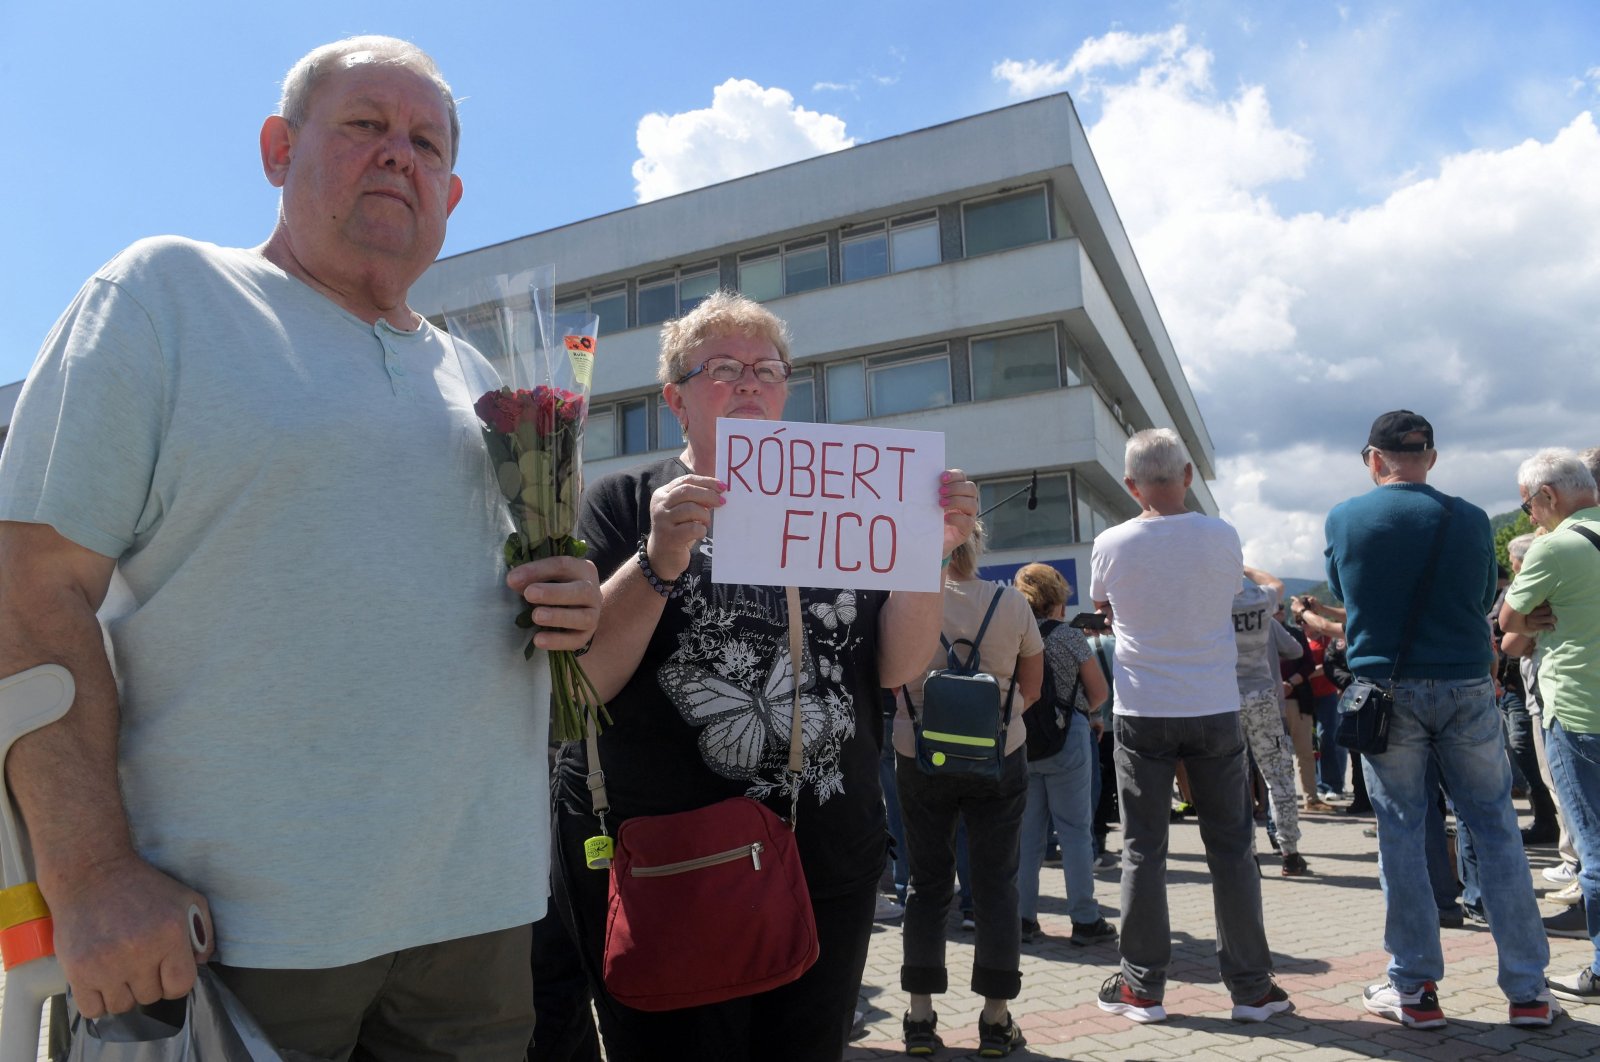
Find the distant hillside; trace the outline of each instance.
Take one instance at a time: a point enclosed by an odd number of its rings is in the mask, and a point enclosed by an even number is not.
[[[1519,509],[1490,517],[1491,531],[1498,532],[1503,528],[1515,522],[1522,514]]]
[[[1287,596],[1299,596],[1309,593],[1321,597],[1326,594],[1327,587],[1325,579],[1316,580],[1300,578],[1283,578]]]

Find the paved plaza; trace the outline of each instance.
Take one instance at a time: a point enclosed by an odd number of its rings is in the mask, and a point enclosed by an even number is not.
[[[1168,879],[1175,953],[1165,1003],[1171,1017],[1164,1023],[1143,1026],[1099,1010],[1094,1000],[1102,981],[1116,969],[1115,944],[1081,948],[1070,946],[1061,873],[1048,867],[1042,877],[1040,920],[1047,938],[1023,947],[1023,994],[1012,1007],[1030,1043],[1015,1059],[1140,1060],[1182,1059],[1323,1062],[1356,1059],[1436,1060],[1501,1059],[1559,1060],[1600,1057],[1600,1005],[1565,1004],[1570,1012],[1550,1029],[1516,1029],[1505,1024],[1506,1004],[1495,985],[1495,952],[1489,932],[1478,927],[1442,931],[1448,970],[1439,995],[1450,1024],[1442,1030],[1416,1031],[1367,1015],[1358,1001],[1364,985],[1381,979],[1387,959],[1381,947],[1383,904],[1377,882],[1376,841],[1361,832],[1372,820],[1333,814],[1302,814],[1303,848],[1315,875],[1284,880],[1271,854],[1262,856],[1265,917],[1279,981],[1295,1001],[1296,1011],[1257,1025],[1229,1021],[1230,1000],[1217,975],[1214,953],[1212,898],[1197,829],[1192,819],[1173,825]],[[899,926],[879,926],[874,930],[864,989],[866,1031],[844,1055],[850,1062],[902,1057],[899,1027],[907,997],[898,989],[901,948]],[[976,1022],[981,1003],[965,989],[972,962],[972,936],[951,923],[948,957],[954,991],[937,1000],[945,1059],[976,1057]],[[1552,970],[1570,975],[1591,953],[1587,940],[1551,940]],[[1117,920],[1117,870],[1097,871],[1097,894],[1112,921]],[[1554,848],[1532,849],[1533,871],[1552,864]]]
[[[1600,1007],[1563,1002],[1569,1013],[1549,1029],[1527,1030],[1506,1025],[1507,1005],[1496,986],[1496,953],[1487,928],[1442,930],[1447,973],[1438,990],[1448,1027],[1418,1032],[1368,1014],[1359,1003],[1363,986],[1383,979],[1387,957],[1382,948],[1383,901],[1377,878],[1376,840],[1362,835],[1371,819],[1302,812],[1302,848],[1315,876],[1284,879],[1269,848],[1262,857],[1264,911],[1278,980],[1296,1003],[1296,1011],[1257,1025],[1230,1021],[1230,1000],[1216,970],[1212,890],[1193,818],[1172,826],[1169,883],[1174,952],[1165,1002],[1169,1019],[1146,1026],[1100,1011],[1094,1000],[1103,980],[1116,970],[1116,946],[1072,947],[1061,872],[1047,867],[1041,881],[1040,922],[1048,938],[1022,948],[1023,992],[1013,1011],[1030,1044],[1012,1058],[1103,1060],[1177,1059],[1318,1062],[1353,1059],[1448,1060],[1507,1058],[1550,1060],[1600,1057]],[[848,1061],[902,1057],[900,1020],[908,1002],[898,986],[901,948],[898,926],[879,926],[874,931],[863,992],[867,1031],[844,1055]],[[936,1058],[976,1057],[979,1000],[968,991],[973,936],[951,924],[948,953],[952,991],[935,1000],[946,1048]],[[1585,940],[1551,939],[1552,971],[1568,975],[1582,967],[1593,951]],[[1112,922],[1118,921],[1118,870],[1097,871],[1097,896]],[[1530,850],[1537,888],[1550,888],[1535,872],[1555,861],[1553,846]],[[1265,830],[1257,829],[1257,843],[1266,849]],[[1541,903],[1546,914],[1560,908]]]

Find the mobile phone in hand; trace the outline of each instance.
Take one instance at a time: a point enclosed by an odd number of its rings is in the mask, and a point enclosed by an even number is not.
[[[1069,626],[1082,630],[1098,632],[1108,631],[1110,626],[1105,616],[1098,612],[1082,612],[1073,617],[1069,622]]]

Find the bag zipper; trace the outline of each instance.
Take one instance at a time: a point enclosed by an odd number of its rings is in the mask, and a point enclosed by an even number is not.
[[[764,843],[757,841],[728,851],[655,867],[630,867],[630,877],[653,877],[674,875],[749,858],[755,871],[761,869],[761,854],[764,849]]]

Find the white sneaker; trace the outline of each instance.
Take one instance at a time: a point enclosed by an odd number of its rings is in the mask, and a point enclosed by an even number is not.
[[[873,921],[882,922],[892,922],[900,920],[904,914],[904,908],[895,898],[881,894],[878,898]]]
[[[1577,878],[1577,872],[1571,865],[1564,862],[1555,866],[1544,868],[1541,872],[1542,877],[1553,884],[1566,885],[1573,883]]]
[[[1547,893],[1544,898],[1555,903],[1568,906],[1575,906],[1583,900],[1581,882],[1574,881],[1560,890],[1553,892]]]

